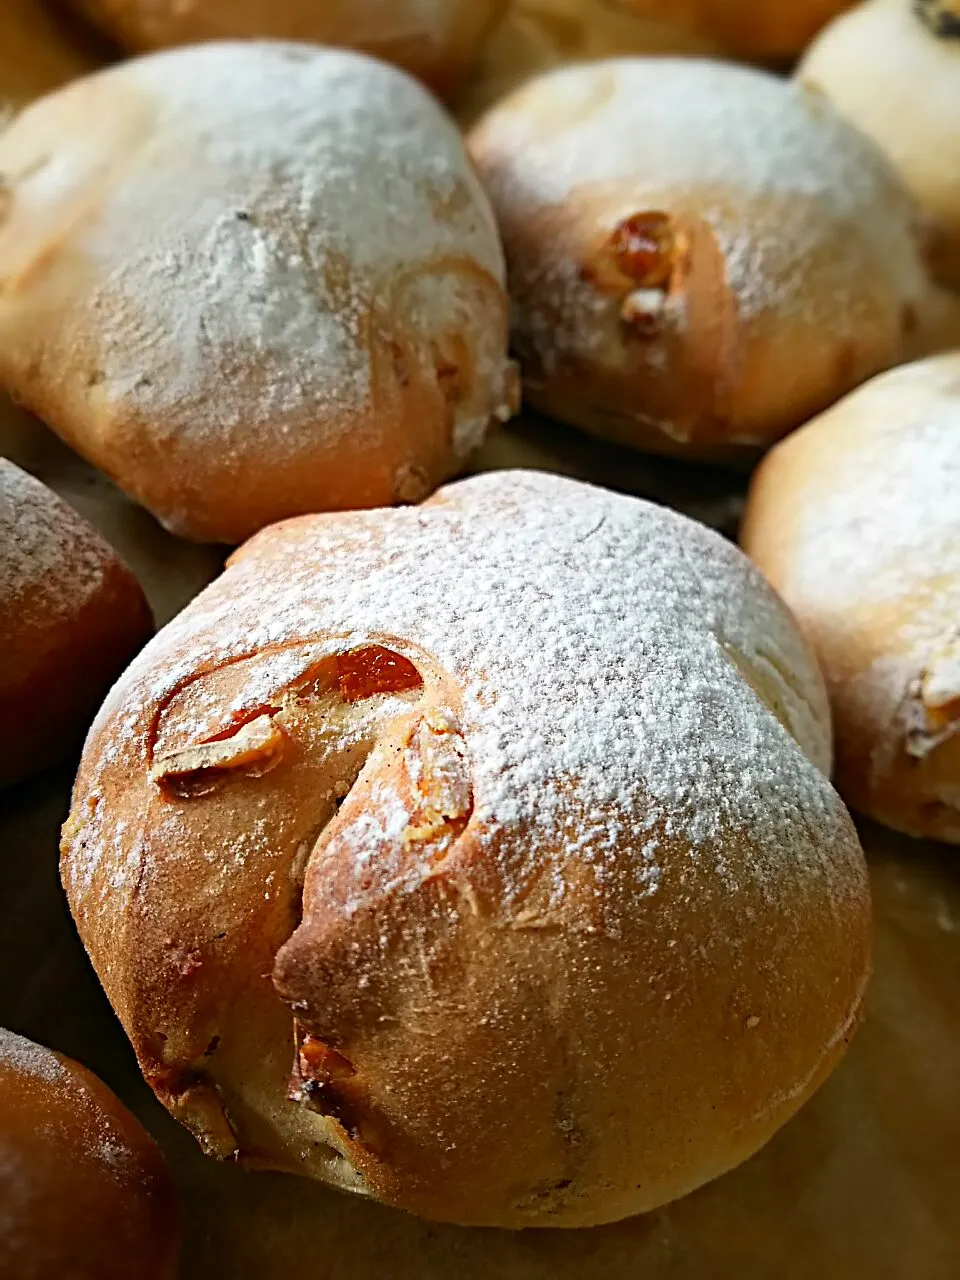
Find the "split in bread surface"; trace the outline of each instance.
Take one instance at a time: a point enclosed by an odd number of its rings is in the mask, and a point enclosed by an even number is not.
[[[543,473],[495,473],[446,487],[421,507],[303,517],[268,528],[233,555],[226,571],[153,641],[110,694],[88,738],[63,839],[62,874],[74,918],[95,967],[157,1095],[214,1156],[310,1175],[434,1219],[511,1227],[588,1225],[625,1217],[681,1195],[753,1154],[836,1065],[858,1021],[868,966],[870,918],[866,870],[852,822],[830,783],[830,715],[821,676],[789,614],[741,552],[708,529],[668,510]]]
[[[175,1280],[181,1219],[176,1190],[159,1148],[109,1088],[80,1064],[0,1028],[0,1273],[8,1280]]]
[[[0,786],[11,784],[55,762],[79,744],[108,687],[154,629],[149,607],[139,584],[101,534],[49,488],[7,460],[0,458]]]
[[[885,156],[822,97],[765,72],[708,60],[632,57],[579,64],[536,77],[490,110],[470,131],[470,149],[498,217],[507,257],[515,345],[529,403],[552,416],[621,443],[681,456],[720,460],[750,457],[870,376],[903,359],[905,341],[918,324],[931,287],[923,261],[918,212]]]
[[[394,68],[358,54],[294,44],[239,42],[180,49],[133,60],[75,83],[27,108],[0,137],[0,167],[5,179],[0,235],[0,384],[175,533],[203,541],[234,543],[279,518],[307,512],[417,501],[462,467],[494,419],[509,417],[516,402],[516,374],[506,354],[508,321],[502,253],[494,219],[455,126],[425,89]]]
[[[741,543],[790,606],[818,654],[833,704],[837,748],[836,784],[851,806],[908,835],[960,843],[960,355],[955,353],[910,365],[877,378],[779,445],[762,463],[751,485]]]

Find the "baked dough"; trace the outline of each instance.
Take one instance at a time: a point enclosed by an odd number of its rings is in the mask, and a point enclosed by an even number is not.
[[[470,134],[471,150],[498,216],[507,254],[517,350],[530,403],[555,417],[619,442],[687,457],[730,458],[768,445],[867,377],[897,361],[930,286],[921,263],[914,208],[884,158],[821,97],[756,70],[693,59],[631,58],[592,63],[552,72],[528,83],[485,116]]]
[[[837,786],[851,806],[906,834],[960,843],[960,354],[917,363],[878,378],[781,444],[762,464],[749,495],[742,544],[786,599],[818,651],[833,702],[837,741]]]
[[[829,713],[821,678],[789,614],[738,550],[710,530],[666,509],[545,474],[506,471],[448,486],[422,507],[299,518],[267,529],[233,556],[226,572],[165,630],[111,693],[88,740],[63,841],[62,876],[82,939],[158,1096],[214,1155],[318,1177],[434,1219],[509,1227],[590,1225],[652,1208],[717,1175],[752,1154],[804,1101],[838,1061],[859,1017],[869,953],[869,890],[855,830],[829,783]]]
[[[0,139],[0,170],[6,177],[6,215],[0,229],[0,382],[175,533],[203,541],[236,542],[276,519],[302,512],[416,501],[456,470],[482,439],[493,417],[508,415],[515,396],[513,369],[506,357],[507,327],[502,254],[493,218],[455,128],[427,92],[399,71],[357,54],[290,44],[237,42],[155,54],[95,75],[28,108]]]
[[[957,0],[917,3],[907,0],[879,0],[863,5],[828,28],[807,55],[798,73],[803,81],[825,92],[838,108],[885,150],[930,218],[932,238],[931,255],[932,268],[948,284],[960,288],[960,4]]]
[[[30,99],[58,87],[70,79],[91,71],[107,60],[108,50],[58,10],[40,0],[3,0],[0,4],[0,120]]]
[[[609,0],[611,6],[648,18],[660,18],[697,31],[719,42],[731,53],[740,57],[773,60],[787,60],[800,53],[821,28],[837,15],[854,4],[856,0]]]
[[[47,766],[77,746],[107,688],[150,633],[153,623],[140,585],[97,531],[52,491],[8,461],[0,458],[0,787]]]
[[[623,54],[706,55],[721,53],[717,44],[700,33],[664,22],[641,18],[611,7],[610,0],[512,0],[505,18],[483,48],[476,71],[456,103],[457,117],[466,128],[484,111],[534,75],[571,62]]]
[[[0,1028],[0,1274],[12,1280],[130,1280],[173,1280],[177,1273],[179,1215],[175,1189],[160,1152],[138,1122],[103,1083],[78,1063]]]
[[[455,92],[467,77],[480,45],[504,13],[508,0],[187,0],[69,0],[126,48],[139,52],[209,40],[268,37],[347,47],[371,53],[410,71],[445,97]]]

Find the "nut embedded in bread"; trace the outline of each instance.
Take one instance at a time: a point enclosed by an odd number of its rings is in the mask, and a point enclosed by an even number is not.
[[[748,1157],[797,1109],[836,1064],[858,1021],[869,959],[869,903],[864,861],[848,814],[829,784],[829,713],[820,675],[789,614],[745,558],[711,531],[667,510],[555,476],[499,472],[447,487],[421,507],[305,517],[268,528],[234,555],[225,573],[158,636],[107,699],[87,744],[64,834],[62,872],[73,915],[95,967],[157,1095],[213,1155],[313,1176],[434,1219],[512,1227],[585,1225],[614,1220],[679,1196]]]
[[[830,26],[807,53],[797,76],[822,92],[856,125],[885,151],[922,207],[930,223],[930,259],[933,270],[947,284],[960,288],[960,6],[956,0],[878,0],[862,5]]]
[[[295,40],[360,50],[403,67],[445,98],[451,96],[467,78],[481,44],[503,14],[508,0],[389,0],[187,0],[70,0],[71,4],[128,49],[139,52],[212,40],[263,38]]]
[[[47,487],[7,460],[0,459],[0,786],[13,783],[49,765],[77,746],[107,688],[152,631],[151,612],[138,582],[99,533]]]
[[[6,177],[6,215],[0,226],[0,383],[174,532],[200,540],[236,542],[274,520],[303,512],[417,501],[459,468],[482,440],[492,420],[513,411],[516,375],[506,356],[507,322],[502,253],[493,217],[455,127],[430,95],[402,72],[358,54],[303,45],[240,42],[197,46],[137,59],[85,79],[29,107],[0,138],[0,168]]]
[[[626,444],[687,457],[727,458],[764,448],[876,372],[903,358],[903,346],[930,288],[922,263],[914,206],[881,153],[822,98],[765,73],[706,60],[637,57],[583,64],[537,77],[486,114],[470,133],[470,149],[497,213],[507,256],[516,345],[528,400],[556,418]]]
[[[177,1273],[179,1214],[176,1192],[161,1153],[133,1115],[105,1085],[80,1064],[0,1028],[0,1274],[12,1280],[173,1280]]]
[[[745,514],[742,545],[789,604],[817,651],[832,699],[837,741],[836,785],[849,804],[877,820],[910,835],[960,843],[960,355],[954,354],[912,364],[876,379],[782,443],[765,460],[754,479]]]

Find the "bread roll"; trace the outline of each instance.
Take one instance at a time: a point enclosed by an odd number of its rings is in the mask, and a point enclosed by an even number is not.
[[[509,1227],[590,1225],[631,1215],[683,1194],[749,1156],[799,1107],[838,1061],[859,1017],[869,953],[868,885],[854,828],[829,783],[829,715],[821,679],[788,613],[739,552],[711,531],[667,510],[554,476],[526,472],[489,474],[446,488],[422,507],[304,518],[269,528],[234,555],[226,572],[162,633],[110,695],[88,740],[63,840],[63,879],[82,938],[156,1094],[213,1155],[314,1176],[434,1219]]]
[[[141,51],[211,40],[264,37],[306,41],[363,50],[405,68],[446,97],[455,92],[467,76],[479,46],[505,12],[507,0],[373,0],[187,0],[69,0],[77,8],[130,50]]]
[[[822,99],[764,73],[710,61],[636,58],[596,62],[553,72],[530,82],[486,115],[471,133],[471,150],[499,218],[507,254],[517,348],[529,401],[545,413],[621,443],[687,457],[730,459],[769,444],[872,374],[897,360],[929,286],[920,259],[912,204],[883,157]]]
[[[0,229],[0,378],[16,396],[174,532],[202,541],[236,542],[273,520],[301,512],[416,501],[457,469],[482,439],[493,416],[507,416],[515,392],[509,360],[502,255],[494,221],[456,130],[429,95],[404,74],[360,55],[281,43],[207,45],[144,58],[91,77],[29,108],[0,139],[0,169],[9,176],[7,217]]]
[[[960,843],[960,354],[914,364],[877,379],[780,445],[765,461],[754,480],[746,511],[742,544],[791,606],[819,655],[833,702],[837,743],[837,786],[851,806],[909,835]]]
[[[41,0],[3,0],[0,4],[0,121],[25,102],[99,66],[106,60],[107,50],[59,10]]]
[[[838,14],[851,7],[855,0],[610,0],[611,6],[648,18],[662,18],[702,33],[721,43],[731,53],[740,57],[773,60],[789,59],[799,54],[822,27]]]
[[[505,18],[483,49],[477,69],[457,103],[457,117],[466,126],[471,125],[484,110],[534,75],[571,62],[622,54],[710,54],[720,52],[716,44],[697,32],[665,22],[646,19],[612,8],[608,0],[512,0]]]
[[[877,0],[863,5],[827,29],[808,54],[798,73],[803,81],[825,92],[838,108],[885,150],[930,218],[932,235],[931,262],[938,276],[953,287],[960,287],[960,0],[913,3],[908,0]]]
[[[0,1028],[0,1275],[14,1280],[173,1280],[177,1273],[179,1218],[175,1189],[160,1152],[138,1122],[103,1083],[79,1064]]]
[[[96,530],[47,487],[4,459],[0,459],[0,786],[10,784],[54,762],[78,743],[109,685],[153,629],[149,608],[139,584]]]

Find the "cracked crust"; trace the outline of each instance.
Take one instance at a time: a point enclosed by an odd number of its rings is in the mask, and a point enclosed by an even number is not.
[[[859,1018],[869,947],[869,907],[863,861],[851,823],[828,783],[829,718],[820,679],[787,613],[735,549],[681,516],[556,477],[509,472],[449,486],[421,508],[302,518],[268,529],[233,556],[225,574],[164,631],[112,694],[89,737],[63,842],[63,879],[80,933],[153,1089],[213,1156],[302,1173],[435,1219],[510,1227],[583,1225],[613,1220],[672,1199],[748,1156],[795,1110],[837,1062]]]

